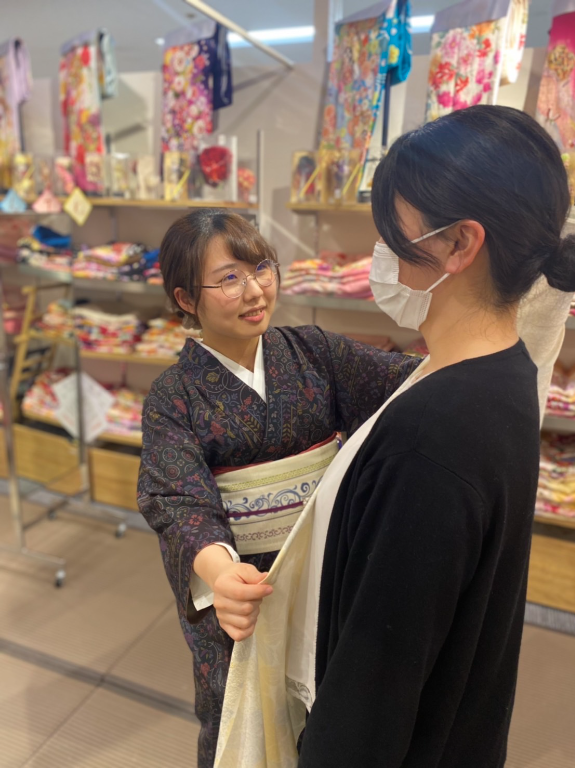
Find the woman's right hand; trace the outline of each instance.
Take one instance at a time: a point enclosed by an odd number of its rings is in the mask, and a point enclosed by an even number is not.
[[[219,623],[223,630],[235,641],[242,641],[253,634],[263,598],[271,594],[274,590],[270,585],[260,584],[267,574],[259,572],[254,566],[249,564],[232,562],[223,569],[213,583],[214,601],[214,606]]]
[[[214,594],[214,607],[221,627],[234,641],[241,641],[253,634],[262,599],[273,592],[272,586],[260,584],[267,574],[258,571],[253,565],[233,562],[227,549],[218,545],[208,545],[196,555],[193,567],[196,574],[207,583]]]

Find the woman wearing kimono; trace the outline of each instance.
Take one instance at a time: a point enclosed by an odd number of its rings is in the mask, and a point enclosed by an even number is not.
[[[278,289],[277,255],[256,229],[237,214],[209,209],[188,214],[170,228],[161,246],[160,261],[166,292],[172,301],[202,332],[202,342],[189,338],[177,362],[154,382],[145,405],[143,417],[143,446],[138,495],[141,512],[158,535],[166,572],[176,599],[181,626],[193,655],[197,715],[201,724],[198,766],[207,768],[213,764],[226,680],[233,643],[252,634],[260,600],[272,589],[258,584],[271,566],[303,506],[338,449],[335,432],[353,433],[409,375],[420,361],[400,354],[385,352],[315,327],[269,328]],[[252,465],[273,469],[273,477],[259,478],[230,482]],[[250,484],[256,487],[256,495],[247,499]]]

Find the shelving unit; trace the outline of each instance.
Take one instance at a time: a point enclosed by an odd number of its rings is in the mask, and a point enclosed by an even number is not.
[[[317,203],[288,203],[287,208],[297,214],[337,213],[339,214],[352,213],[371,214],[371,203],[358,203],[337,205]]]
[[[104,432],[99,435],[97,439],[98,441],[133,447],[140,447],[142,444],[142,433],[138,432],[133,435],[125,435],[108,432]],[[62,426],[58,419],[48,415],[38,414],[32,411],[28,411],[24,408],[23,414],[27,419],[52,426],[62,428]]]
[[[198,208],[220,208],[234,210],[240,212],[256,212],[259,208],[258,204],[252,204],[240,202],[229,202],[214,200],[185,200],[181,201],[151,200],[141,200],[128,198],[104,197],[88,197],[93,207],[120,208],[139,208],[165,210],[182,210]],[[64,201],[65,197],[60,199]]]

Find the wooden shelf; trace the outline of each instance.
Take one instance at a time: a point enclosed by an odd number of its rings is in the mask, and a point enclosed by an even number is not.
[[[554,432],[560,434],[575,434],[575,419],[568,418],[548,415],[547,414],[544,418],[542,429],[546,431]]]
[[[314,214],[322,212],[329,213],[356,213],[371,214],[371,203],[357,203],[337,205],[321,203],[288,203],[286,208],[297,214]]]
[[[138,432],[133,435],[122,435],[109,432],[104,432],[98,436],[97,441],[113,443],[121,445],[136,447],[141,447],[142,443],[142,433]],[[51,416],[40,415],[30,411],[23,410],[23,414],[27,419],[64,429],[61,423],[55,418]]]
[[[564,528],[575,529],[575,518],[570,518],[563,516],[551,514],[536,513],[534,518],[536,523],[551,525]]]
[[[81,350],[80,354],[83,359],[92,359],[104,361],[110,361],[124,363],[163,366],[168,367],[178,361],[178,357],[159,357],[139,355],[135,353],[118,354],[108,353],[102,353],[86,350]]]
[[[252,204],[240,202],[229,202],[214,200],[187,200],[174,202],[163,200],[143,200],[115,197],[95,197],[87,196],[93,207],[126,208],[141,208],[161,210],[184,210],[192,208],[219,208],[235,210],[254,211],[258,210],[258,204]]]
[[[290,306],[300,306],[321,309],[327,309],[349,311],[374,312],[382,314],[382,312],[374,301],[363,299],[344,298],[326,295],[287,295],[280,292],[278,298],[279,305]]]
[[[143,294],[165,296],[164,285],[137,281],[106,280],[82,278],[73,278],[71,272],[67,272],[45,269],[22,263],[18,265],[20,274],[41,279],[48,279],[65,284],[71,284],[75,289],[111,293],[134,294]]]

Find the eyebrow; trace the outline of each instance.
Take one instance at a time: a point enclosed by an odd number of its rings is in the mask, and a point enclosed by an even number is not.
[[[210,274],[215,274],[221,272],[225,270],[229,270],[238,268],[238,262],[232,262],[225,265],[223,265],[213,270]]]

